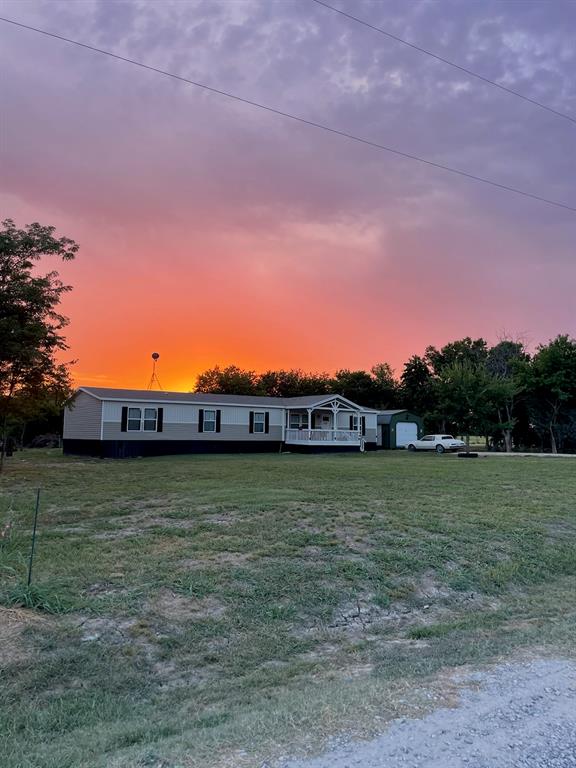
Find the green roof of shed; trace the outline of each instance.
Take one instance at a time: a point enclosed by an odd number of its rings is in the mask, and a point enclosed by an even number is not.
[[[398,410],[389,410],[379,411],[377,418],[377,424],[389,424],[393,416],[404,413],[408,413],[406,409],[400,409]]]

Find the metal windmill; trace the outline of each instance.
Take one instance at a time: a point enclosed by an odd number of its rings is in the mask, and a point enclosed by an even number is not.
[[[150,391],[155,383],[157,385],[159,390],[163,390],[163,389],[156,372],[156,364],[160,356],[158,352],[153,352],[151,356],[153,361],[152,373],[147,389]]]

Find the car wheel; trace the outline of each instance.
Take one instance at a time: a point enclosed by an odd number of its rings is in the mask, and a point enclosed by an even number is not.
[[[438,445],[437,445],[435,449],[438,454],[443,454],[445,451],[445,447],[440,444]]]
[[[413,452],[415,452],[416,449],[414,445],[413,444],[409,444],[407,447],[408,451]]]

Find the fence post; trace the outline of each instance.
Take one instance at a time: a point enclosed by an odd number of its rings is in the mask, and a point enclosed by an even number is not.
[[[36,501],[34,520],[31,547],[29,562],[27,586],[30,586],[32,577],[32,570],[36,536],[38,514],[39,510],[40,494],[40,488],[37,488]]]

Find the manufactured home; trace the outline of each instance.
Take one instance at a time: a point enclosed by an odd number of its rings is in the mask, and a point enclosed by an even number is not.
[[[116,458],[189,453],[226,452],[370,450],[377,447],[377,411],[364,408],[339,395],[316,395],[288,398],[114,389],[94,387],[81,387],[65,411],[64,420],[63,445],[64,453]]]

